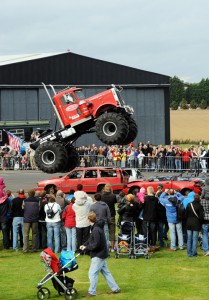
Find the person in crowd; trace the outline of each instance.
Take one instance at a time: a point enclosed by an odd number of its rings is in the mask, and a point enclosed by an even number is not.
[[[37,250],[37,237],[38,229],[39,209],[39,200],[35,195],[35,190],[31,188],[28,192],[28,198],[24,199],[22,204],[24,209],[24,240],[23,253],[28,253],[29,251],[29,238],[30,228],[32,228],[32,252],[36,252]]]
[[[143,207],[143,230],[144,236],[148,238],[151,251],[152,250],[159,249],[159,248],[160,247],[156,246],[157,236],[157,223],[158,219],[157,218],[158,198],[155,196],[153,187],[149,186],[148,188],[147,186],[147,194],[144,199],[144,203],[140,205]]]
[[[75,211],[76,215],[76,228],[77,246],[78,250],[80,246],[84,244],[86,240],[88,240],[90,233],[90,225],[88,219],[88,215],[90,211],[90,208],[93,202],[91,198],[83,191],[83,187],[82,183],[77,185],[77,190],[74,194],[75,199],[75,203],[73,205],[73,210]]]
[[[8,236],[9,246],[12,247],[13,243],[13,225],[12,227],[13,219],[11,213],[11,209],[12,203],[14,196],[11,191],[12,190],[6,190],[6,194],[8,195],[8,199],[10,204],[10,208],[7,214],[7,232]]]
[[[127,155],[125,147],[122,151],[121,156],[121,168],[125,168],[126,167]]]
[[[189,170],[190,168],[190,162],[191,154],[189,150],[188,149],[187,147],[182,153],[182,161],[183,167],[182,165],[183,170]]]
[[[53,194],[49,194],[47,198],[48,198],[48,203],[44,206],[44,210],[46,214],[47,237],[47,244],[50,249],[56,253],[60,252],[60,235],[61,219],[60,214],[61,216],[61,209],[60,205],[56,202],[55,197]],[[55,246],[53,246],[53,235],[54,237],[54,242]],[[50,214],[49,216],[49,212],[50,210]]]
[[[90,208],[90,211],[93,211],[96,215],[97,220],[103,219],[105,222],[104,227],[104,231],[105,233],[108,250],[109,252],[109,229],[108,225],[110,222],[111,216],[109,207],[105,202],[101,201],[102,195],[101,197],[101,193],[96,193],[94,196],[96,203],[92,204]]]
[[[129,161],[130,168],[134,168],[135,166],[135,148],[133,147],[131,147],[129,151],[128,149],[128,155],[127,153],[128,159],[128,163]]]
[[[166,214],[166,210],[165,208],[159,200],[158,201],[158,206],[157,211],[158,219],[157,226],[158,236],[158,240],[161,248],[162,247],[164,246],[164,241],[165,241],[167,245],[168,236],[167,236],[169,229]],[[163,192],[163,188],[164,188],[163,184],[158,184],[157,192],[156,192],[155,196],[159,199],[160,196]]]
[[[160,195],[159,200],[164,206],[166,210],[166,214],[169,228],[170,232],[170,236],[171,242],[170,246],[169,251],[176,251],[176,234],[177,232],[179,249],[182,250],[184,249],[183,235],[182,226],[182,222],[178,220],[177,214],[177,210],[176,205],[177,201],[181,201],[182,202],[184,197],[180,193],[175,191],[172,189],[165,189],[165,191]]]
[[[200,156],[199,154],[200,159],[200,163],[203,175],[204,174],[208,173],[207,172],[206,159],[206,153],[207,153],[204,146],[200,146],[202,147],[199,147],[200,151]]]
[[[21,230],[21,238],[19,239],[23,239],[24,233],[24,212],[23,207],[22,209],[24,199],[26,199],[24,189],[19,189],[18,194],[18,196],[13,199],[11,207],[11,214],[13,218],[13,249],[17,252],[19,248],[18,243],[18,235]],[[22,244],[23,246],[23,241],[19,244]]]
[[[107,166],[112,166],[113,164],[113,160],[112,147],[110,146],[108,146],[107,157]]]
[[[115,204],[117,203],[117,199],[115,194],[113,194],[112,188],[110,184],[106,184],[103,189],[101,201],[105,202],[108,206],[109,207],[111,216],[109,224],[109,229],[110,247],[112,252],[116,251],[115,250],[115,235],[116,223],[115,216],[116,218]]]
[[[58,203],[60,205],[61,209],[61,215],[62,213],[63,212],[65,208],[68,203],[66,202],[64,192],[63,194],[62,190],[58,190],[56,194],[55,201],[56,199],[56,203]],[[60,234],[61,244],[61,249],[66,249],[67,245],[67,241],[66,232],[64,224],[64,222],[61,218]]]
[[[135,222],[139,215],[139,203],[135,200],[135,196],[132,194],[128,194],[126,197],[126,202],[122,207],[118,209],[118,213],[121,217],[121,226],[124,222],[128,221],[129,222]]]
[[[181,159],[182,155],[182,151],[180,147],[176,147],[175,149],[174,147],[174,151],[175,167],[176,171],[180,171],[182,167]]]
[[[140,187],[140,190],[135,189],[133,194],[136,195],[136,200],[138,203],[142,203],[143,205],[146,192],[146,190],[143,186],[141,189]],[[142,234],[143,236],[143,209],[141,209],[141,212],[140,210],[139,215],[137,219],[136,220],[136,224],[137,234]]]
[[[204,213],[202,205],[200,203],[200,195],[196,194],[195,193],[194,200],[194,201],[189,203],[186,208],[186,219],[187,239],[187,253],[188,257],[197,257],[197,249],[199,234],[199,232],[201,229]]]
[[[209,240],[208,236],[209,230],[209,178],[206,178],[204,187],[201,194],[201,204],[203,207],[204,212],[202,228],[202,247],[205,256],[209,256]]]
[[[138,164],[138,166],[141,170],[143,167],[143,163],[145,155],[141,149],[139,153],[137,156]]]
[[[48,202],[46,195],[46,191],[45,190],[41,190],[39,196],[39,201],[40,208],[39,212],[38,229],[38,249],[43,249],[47,248],[47,236],[46,219],[45,206]]]
[[[76,250],[76,217],[75,212],[73,208],[73,205],[75,201],[75,197],[71,198],[71,201],[69,205],[67,205],[62,214],[62,218],[64,221],[64,226],[66,231],[67,241],[67,251],[73,251],[75,254]]]
[[[8,196],[4,190],[5,187],[4,180],[1,176],[0,178],[0,226],[2,231],[3,237],[3,243],[4,249],[9,249],[10,245],[9,244],[8,236],[7,221],[7,215],[10,209],[10,203],[8,197]]]
[[[101,272],[109,286],[111,290],[110,294],[115,294],[120,293],[120,289],[107,267],[106,259],[108,258],[108,254],[105,235],[104,232],[104,227],[105,221],[101,219],[97,221],[96,218],[96,214],[93,212],[89,212],[88,219],[91,226],[91,234],[88,240],[84,244],[79,247],[83,251],[85,250],[89,252],[91,257],[91,265],[89,270],[89,274],[90,286],[86,295],[83,295],[84,298],[87,298],[96,296],[96,292],[98,281],[98,276],[100,272]]]
[[[70,203],[72,198],[74,198],[74,196],[75,190],[73,189],[71,189],[69,193],[70,194],[66,196],[65,199],[68,204]]]
[[[35,154],[35,150],[34,150],[31,148],[28,149],[28,150],[30,162],[30,165],[32,170],[36,170],[35,157],[34,159]]]

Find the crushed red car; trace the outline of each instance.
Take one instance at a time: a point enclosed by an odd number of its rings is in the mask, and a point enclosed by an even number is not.
[[[146,188],[149,186],[153,186],[155,193],[157,190],[157,188],[159,184],[163,184],[163,191],[166,189],[173,189],[177,190],[183,194],[184,195],[187,190],[193,191],[196,193],[201,194],[202,188],[201,189],[202,184],[199,180],[194,178],[191,180],[178,180],[177,181],[175,177],[164,176],[166,177],[161,176],[163,177],[156,177],[150,178],[146,180],[142,179],[136,181],[130,182],[127,185],[129,192],[130,193],[131,193],[137,188],[139,189],[143,187]]]

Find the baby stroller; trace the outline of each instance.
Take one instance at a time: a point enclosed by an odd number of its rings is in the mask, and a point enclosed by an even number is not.
[[[64,294],[65,299],[68,300],[77,299],[77,289],[73,288],[74,280],[66,276],[65,273],[70,272],[76,270],[78,267],[75,258],[81,254],[79,254],[75,257],[73,252],[64,250],[61,252],[60,259],[58,259],[51,249],[47,248],[41,252],[41,261],[43,262],[48,273],[38,284],[37,287],[38,288],[37,295],[38,299],[43,300],[50,298],[50,290],[45,287],[41,287],[50,280],[52,280],[53,285],[60,295]]]
[[[122,223],[121,222],[120,230],[121,228],[119,235],[118,233],[117,250],[115,256],[115,258],[119,258],[120,255],[126,255],[130,258],[135,258],[134,255],[134,235],[135,227],[134,222],[126,221]]]
[[[135,238],[134,247],[134,255],[139,256],[144,256],[144,258],[148,259],[150,258],[148,250],[149,250],[148,239],[148,238],[143,235],[139,234],[138,234],[133,238]]]

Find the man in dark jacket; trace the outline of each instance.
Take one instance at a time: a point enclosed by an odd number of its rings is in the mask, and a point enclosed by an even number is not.
[[[160,248],[156,246],[157,232],[158,211],[158,198],[154,196],[154,191],[153,187],[149,186],[148,188],[147,186],[147,194],[145,197],[143,205],[143,228],[144,236],[149,238],[150,247],[155,249],[156,248]]]
[[[105,202],[109,207],[111,216],[109,224],[109,235],[110,239],[111,251],[114,252],[115,244],[115,232],[116,226],[115,215],[116,217],[115,204],[117,203],[117,199],[115,194],[113,194],[112,188],[110,184],[106,184],[102,192],[102,196],[101,201]]]
[[[32,251],[35,252],[37,251],[37,234],[38,230],[39,210],[39,200],[35,195],[35,190],[31,188],[28,192],[28,198],[23,201],[24,215],[24,243],[23,252],[26,253],[29,251],[29,236],[30,228],[32,228]]]
[[[105,221],[104,230],[106,238],[107,248],[109,252],[109,230],[108,225],[110,221],[111,216],[110,211],[108,206],[105,202],[101,201],[101,195],[100,193],[96,193],[94,196],[94,198],[96,201],[96,203],[92,204],[90,208],[90,211],[93,211],[96,215],[96,219],[99,220],[103,219]]]
[[[91,265],[89,271],[90,286],[87,294],[82,297],[88,298],[96,296],[96,291],[98,280],[98,276],[100,272],[101,272],[108,284],[112,291],[108,294],[115,294],[120,292],[120,289],[114,279],[107,267],[107,263],[106,261],[108,254],[105,235],[104,232],[104,228],[105,220],[100,220],[96,221],[96,215],[94,212],[90,212],[88,216],[89,221],[91,226],[92,226],[90,238],[80,247],[81,251],[86,250],[90,253],[91,259]]]

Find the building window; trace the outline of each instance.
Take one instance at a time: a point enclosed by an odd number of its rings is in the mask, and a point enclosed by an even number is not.
[[[20,138],[24,140],[25,138],[25,133],[24,129],[12,129],[8,131],[12,133],[15,135]]]

